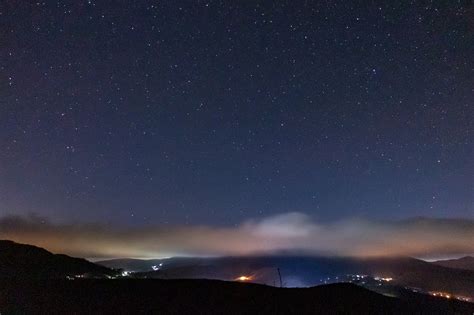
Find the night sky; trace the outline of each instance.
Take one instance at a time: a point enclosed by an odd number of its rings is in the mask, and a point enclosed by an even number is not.
[[[188,225],[235,226],[250,218],[259,219],[296,210],[325,223],[355,217],[385,220],[425,217],[474,219],[474,5],[467,1],[389,1],[362,5],[357,1],[33,1],[5,0],[0,5],[0,215],[35,215],[61,222],[90,222],[111,226]]]

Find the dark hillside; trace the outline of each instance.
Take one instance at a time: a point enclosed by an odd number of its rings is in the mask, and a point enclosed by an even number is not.
[[[282,289],[260,285],[210,280],[142,280],[133,279],[113,280],[85,279],[72,281],[64,280],[49,280],[30,282],[6,281],[0,288],[0,309],[3,314],[17,313],[26,314],[135,314],[143,313],[170,314],[422,314],[473,314],[474,305],[453,300],[431,299],[421,299],[401,300],[381,295],[352,284],[337,284],[301,289]]]
[[[469,270],[470,270],[474,271],[474,257],[470,256],[466,256],[461,258],[455,259],[445,260],[441,260],[433,262],[433,264],[450,268]]]
[[[6,240],[0,240],[0,278],[16,278],[35,279],[42,278],[46,279],[55,278],[64,278],[67,276],[86,275],[96,277],[102,277],[106,275],[110,275],[114,273],[111,269],[90,262],[84,259],[70,257],[66,255],[58,254],[53,254],[46,250],[32,245],[20,244]]]

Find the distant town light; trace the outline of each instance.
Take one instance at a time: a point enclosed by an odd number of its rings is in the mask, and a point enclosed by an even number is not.
[[[251,276],[247,276],[244,275],[240,276],[234,280],[241,281],[251,281],[253,278]]]
[[[470,300],[466,300],[465,297],[459,296],[454,296],[448,293],[442,292],[436,292],[431,291],[433,292],[428,292],[433,296],[438,297],[442,297],[447,299],[456,298],[456,299],[465,301],[469,301]]]
[[[151,267],[153,271],[157,271],[160,270],[160,269],[163,265],[163,263],[159,263],[158,265],[152,265]]]

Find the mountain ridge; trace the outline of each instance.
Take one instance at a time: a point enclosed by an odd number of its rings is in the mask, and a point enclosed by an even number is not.
[[[19,243],[9,240],[0,240],[0,278],[65,278],[69,276],[88,276],[101,277],[114,274],[115,272],[108,268],[88,261],[82,258],[77,258],[62,254],[54,254],[40,247],[32,245]]]
[[[77,281],[58,280],[29,282],[7,281],[0,286],[0,296],[7,297],[0,300],[0,308],[7,313],[36,314],[62,314],[66,313],[83,314],[121,314],[144,313],[177,314],[297,314],[442,314],[473,314],[474,304],[418,294],[399,298],[386,296],[349,283],[342,283],[318,286],[309,288],[278,288],[256,284],[197,279],[165,280],[122,279],[118,280],[92,279],[82,279]]]
[[[440,260],[432,262],[433,264],[445,267],[457,269],[470,270],[474,271],[474,256],[468,256],[470,255],[455,259]]]
[[[434,291],[442,291],[463,296],[474,297],[474,271],[452,269],[409,257],[381,258],[359,258],[288,256],[259,256],[255,257],[188,258],[172,258],[152,260],[123,259],[97,262],[111,268],[122,268],[126,270],[138,272],[137,276],[151,278],[171,279],[182,278],[198,278],[228,280],[233,280],[242,275],[251,275],[254,282],[272,285],[279,283],[277,269],[280,269],[287,286],[308,287],[341,280],[336,278],[349,274],[388,278],[396,284],[407,287],[420,288],[427,292]]]

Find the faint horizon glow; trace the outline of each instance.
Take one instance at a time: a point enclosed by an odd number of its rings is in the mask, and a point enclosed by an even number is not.
[[[120,228],[95,225],[55,224],[43,219],[12,216],[0,218],[0,238],[7,239],[43,247],[55,253],[61,253],[82,257],[94,257],[94,260],[114,258],[136,258],[155,259],[161,257],[207,257],[261,255],[266,254],[369,257],[374,256],[397,256],[434,257],[474,253],[474,243],[470,240],[474,239],[474,220],[464,219],[447,219],[417,218],[398,221],[379,221],[356,219],[347,219],[330,223],[318,222],[303,213],[291,212],[256,220],[247,220],[235,227],[189,226],[135,228]]]

